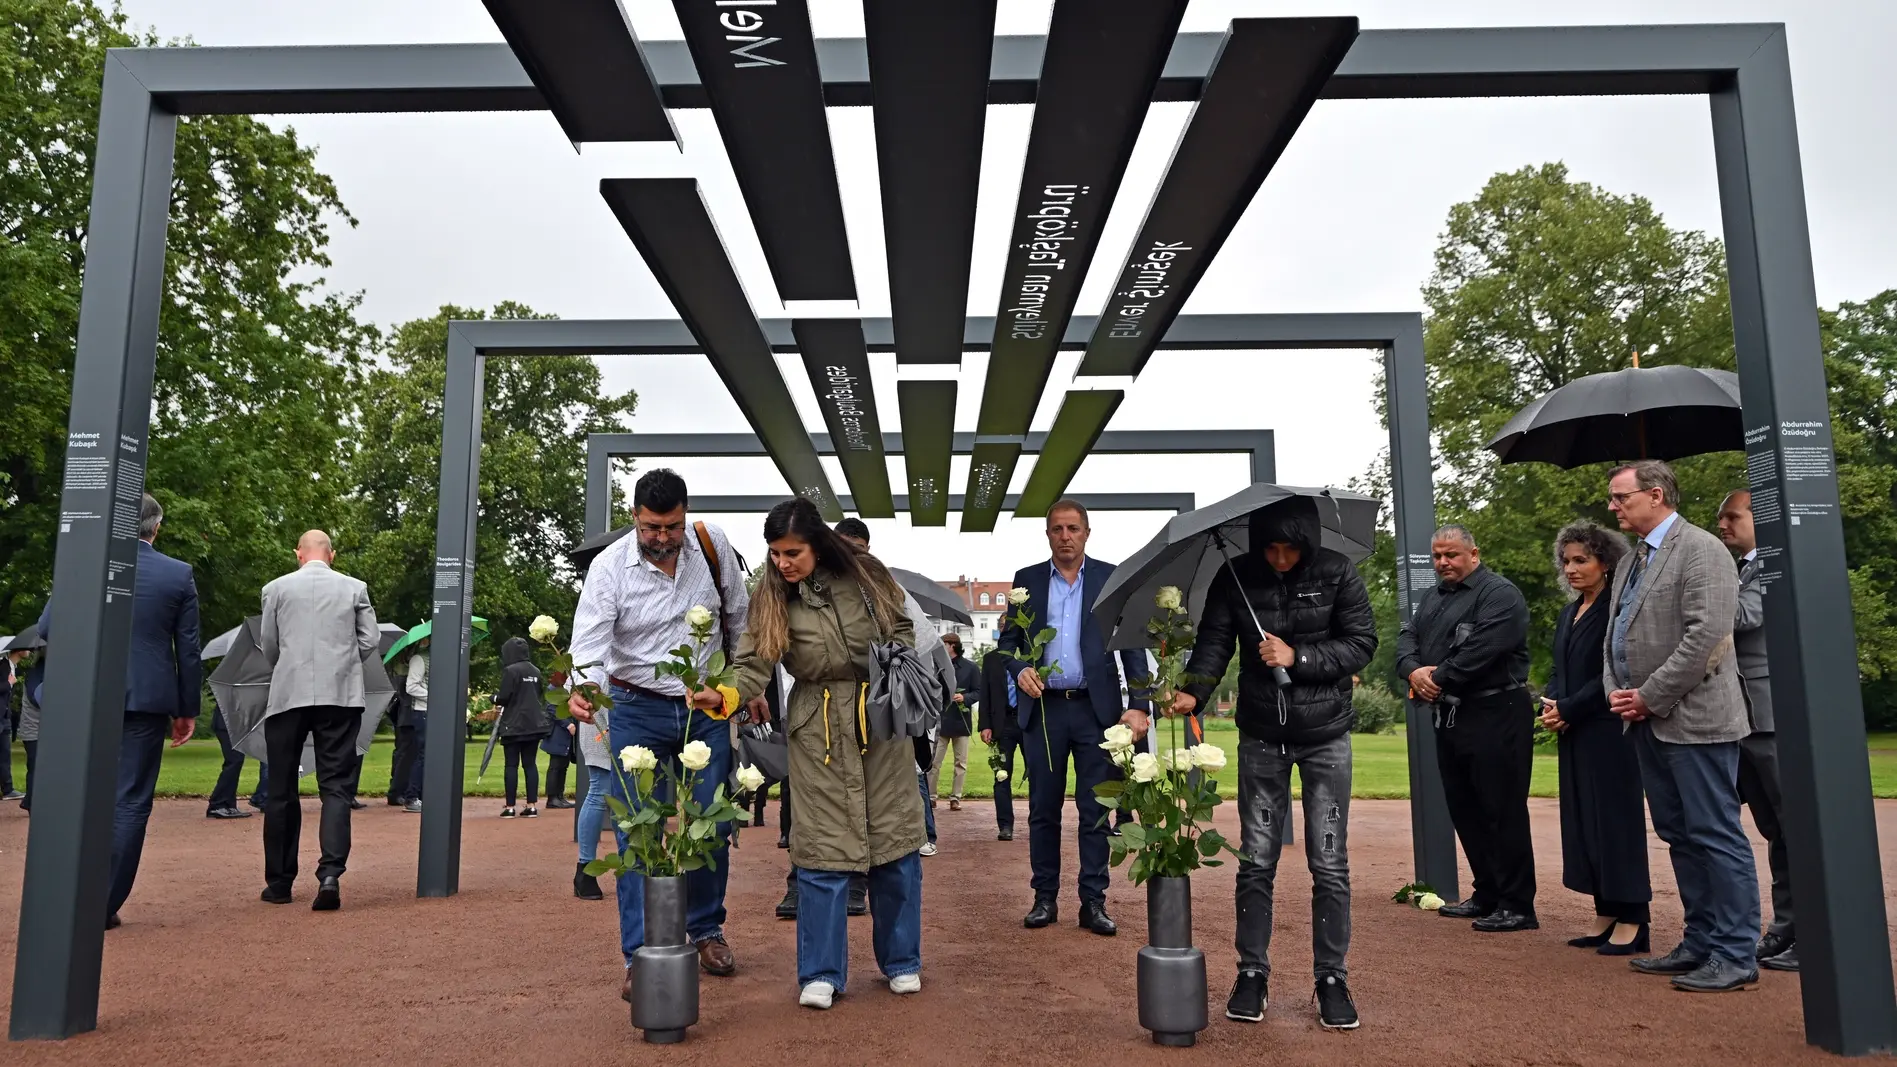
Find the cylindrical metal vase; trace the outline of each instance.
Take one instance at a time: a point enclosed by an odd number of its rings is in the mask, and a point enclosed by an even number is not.
[[[1208,992],[1204,954],[1192,945],[1190,877],[1157,877],[1147,881],[1149,944],[1139,950],[1137,964],[1137,998],[1140,1025],[1152,1032],[1155,1044],[1183,1047],[1194,1045],[1197,1033],[1208,1026]]]
[[[683,1041],[688,1027],[699,1021],[699,967],[697,951],[686,935],[686,886],[684,877],[644,877],[644,944],[634,952],[631,968],[631,1025],[642,1030],[645,1042],[665,1044]]]

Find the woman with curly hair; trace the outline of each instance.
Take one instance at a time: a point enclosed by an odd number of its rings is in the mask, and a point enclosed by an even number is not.
[[[1564,887],[1594,898],[1597,921],[1588,934],[1569,940],[1570,946],[1596,949],[1601,955],[1628,955],[1649,952],[1649,877],[1644,800],[1637,757],[1619,716],[1610,711],[1603,683],[1603,660],[1609,600],[1603,594],[1619,559],[1629,550],[1624,538],[1588,521],[1564,527],[1555,540],[1555,563],[1575,595],[1559,615],[1555,629],[1552,678],[1542,698],[1541,722],[1557,733]]]
[[[848,954],[846,909],[850,874],[866,871],[876,959],[894,994],[920,991],[921,848],[925,840],[922,797],[917,785],[914,746],[906,736],[880,742],[870,737],[865,706],[872,645],[893,640],[913,646],[917,638],[900,588],[882,564],[829,529],[813,503],[800,497],[774,507],[763,523],[771,564],[759,582],[734,664],[741,702],[763,694],[779,662],[796,681],[785,714],[791,780],[795,782],[796,808],[789,847],[798,878],[797,945],[800,1004],[826,1010],[846,987]]]

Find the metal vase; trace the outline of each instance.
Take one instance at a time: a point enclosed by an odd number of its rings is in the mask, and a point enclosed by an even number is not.
[[[1148,944],[1139,950],[1137,962],[1137,1000],[1140,1026],[1151,1031],[1155,1044],[1187,1048],[1196,1042],[1196,1033],[1208,1027],[1208,991],[1204,954],[1193,946],[1190,877],[1156,877],[1147,882]]]
[[[683,1042],[688,1027],[699,1021],[699,967],[697,950],[686,935],[686,884],[683,876],[643,878],[644,944],[634,952],[631,967],[631,1024],[642,1031],[645,1042],[663,1044]]]

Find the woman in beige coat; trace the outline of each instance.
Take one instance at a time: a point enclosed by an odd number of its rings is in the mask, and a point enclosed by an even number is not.
[[[848,955],[846,901],[850,873],[867,871],[875,955],[893,993],[912,993],[920,990],[921,846],[925,839],[922,800],[917,788],[913,745],[908,737],[879,742],[869,739],[865,710],[871,645],[891,640],[914,646],[914,629],[903,608],[903,593],[883,565],[834,534],[810,501],[799,498],[774,507],[763,524],[772,560],[753,598],[735,663],[740,700],[761,696],[779,662],[796,681],[784,715],[797,808],[789,839],[801,896],[797,931],[800,1004],[824,1010],[846,988]]]

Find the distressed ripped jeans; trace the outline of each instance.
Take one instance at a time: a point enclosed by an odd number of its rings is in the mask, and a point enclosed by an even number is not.
[[[1352,778],[1352,750],[1348,733],[1330,740],[1310,745],[1287,745],[1244,738],[1240,739],[1238,796],[1241,818],[1241,849],[1251,860],[1239,863],[1236,892],[1237,922],[1236,946],[1240,969],[1270,974],[1269,949],[1273,925],[1274,882],[1290,810],[1292,768],[1297,767],[1302,788],[1305,851],[1312,878],[1312,937],[1315,974],[1343,976],[1350,935],[1350,890],[1347,851],[1347,830]]]

